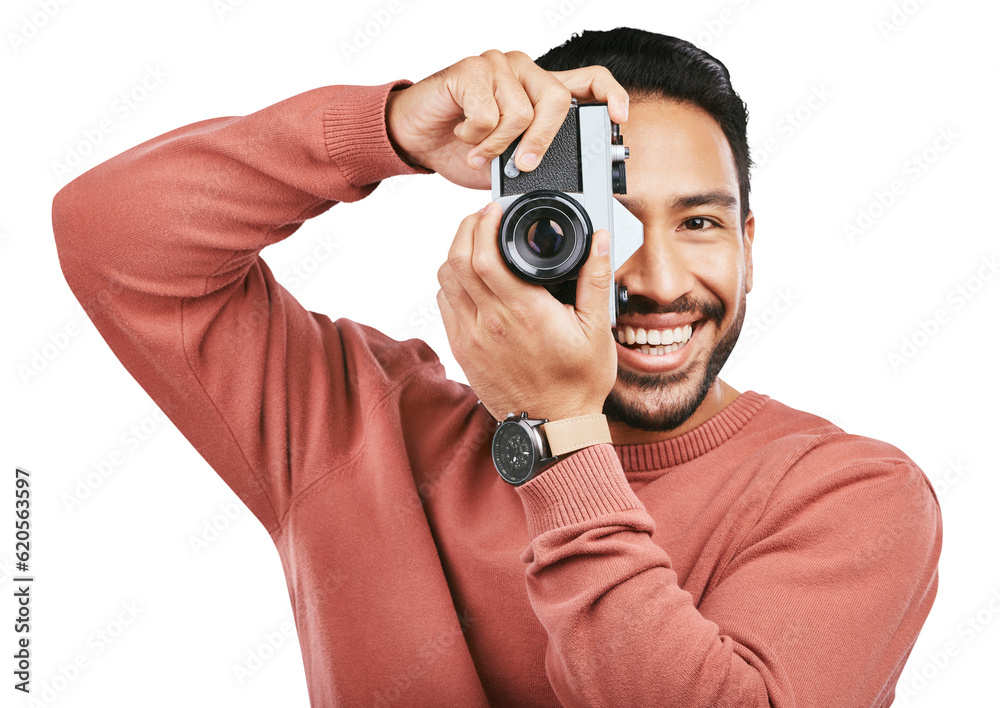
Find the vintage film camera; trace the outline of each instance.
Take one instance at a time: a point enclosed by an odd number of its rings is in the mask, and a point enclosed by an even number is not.
[[[576,276],[589,254],[594,231],[603,227],[611,233],[610,255],[613,273],[644,243],[642,223],[612,196],[626,193],[625,159],[629,157],[617,124],[611,121],[605,104],[580,104],[574,99],[565,120],[538,166],[531,172],[520,172],[514,163],[513,156],[520,139],[511,144],[491,165],[492,199],[501,205],[503,213],[498,240],[502,257],[510,269],[524,280],[545,286],[561,303],[575,304]],[[617,315],[627,310],[627,289],[616,282],[612,284],[609,305],[611,324],[615,325]]]

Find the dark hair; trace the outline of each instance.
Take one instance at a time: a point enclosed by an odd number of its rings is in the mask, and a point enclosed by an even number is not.
[[[738,176],[742,229],[749,211],[750,173],[751,161],[746,133],[748,115],[746,105],[732,87],[729,71],[719,60],[688,41],[639,29],[621,27],[605,31],[584,31],[582,35],[574,33],[570,39],[536,59],[536,64],[549,71],[561,71],[592,65],[601,65],[607,68],[619,83],[635,98],[669,98],[697,106],[709,113],[720,125],[732,151]]]

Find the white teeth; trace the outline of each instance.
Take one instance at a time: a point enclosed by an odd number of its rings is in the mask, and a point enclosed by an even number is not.
[[[640,344],[636,349],[647,355],[663,355],[679,349],[686,344],[693,334],[693,325],[686,325],[669,330],[647,330],[626,325],[621,328],[615,328],[615,334],[619,343],[626,345]]]

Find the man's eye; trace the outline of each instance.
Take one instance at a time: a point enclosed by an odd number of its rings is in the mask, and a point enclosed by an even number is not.
[[[708,219],[700,217],[696,217],[686,220],[684,223],[685,227],[690,230],[705,230],[716,225]]]

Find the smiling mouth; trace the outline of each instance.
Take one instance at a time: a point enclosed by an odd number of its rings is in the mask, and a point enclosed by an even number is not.
[[[698,323],[694,323],[671,329],[648,329],[626,325],[612,328],[613,333],[618,343],[627,348],[651,355],[663,355],[677,350],[684,346],[690,339],[694,330]]]

